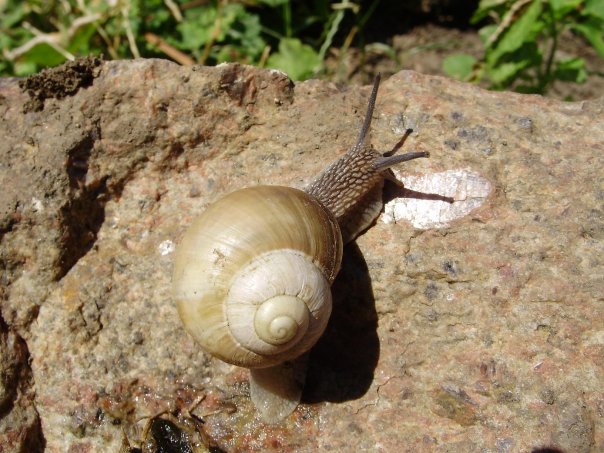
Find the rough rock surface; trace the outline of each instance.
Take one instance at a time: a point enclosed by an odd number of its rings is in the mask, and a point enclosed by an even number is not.
[[[240,187],[264,183],[303,186],[354,141],[365,109],[369,89],[338,87],[326,82],[308,81],[295,86],[281,73],[234,65],[184,68],[159,59],[90,64],[93,81],[73,91],[37,93],[36,109],[14,79],[0,79],[0,269],[1,273],[0,366],[0,451],[96,452],[179,449],[239,451],[456,451],[523,452],[549,446],[571,453],[604,451],[604,101],[566,104],[535,96],[490,92],[441,78],[404,71],[381,83],[371,140],[378,149],[388,150],[408,126],[414,129],[404,148],[431,151],[431,158],[403,164],[396,172],[413,190],[455,196],[455,204],[387,193],[390,202],[376,224],[346,249],[343,268],[334,285],[334,313],[326,332],[312,353],[304,403],[280,425],[268,426],[257,420],[248,396],[247,371],[214,360],[202,353],[182,328],[170,296],[172,251],[192,218],[220,196]],[[42,88],[56,91],[56,72]]]

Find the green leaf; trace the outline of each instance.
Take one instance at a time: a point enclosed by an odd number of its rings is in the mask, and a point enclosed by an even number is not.
[[[505,63],[498,64],[497,66],[489,69],[487,73],[489,78],[494,84],[499,86],[507,84],[511,80],[517,77],[518,73],[530,65],[530,62],[526,60],[520,61],[512,61]]]
[[[542,58],[540,51],[535,42],[524,43],[522,47],[511,53],[506,54],[504,57],[497,61],[497,65],[491,65],[487,64],[487,73],[489,78],[497,85],[505,85],[509,84],[514,80],[519,77],[524,70],[531,67],[537,67],[541,64]]]
[[[470,20],[474,24],[479,22],[488,16],[489,12],[506,3],[506,0],[481,0],[478,7],[474,13]]]
[[[477,61],[473,56],[465,54],[455,54],[447,57],[443,62],[443,69],[446,74],[460,80],[467,80],[472,72],[473,68]]]
[[[241,23],[244,28],[243,34],[241,36],[241,43],[245,54],[255,59],[260,56],[260,55],[266,46],[266,42],[262,37],[262,25],[260,22],[260,17],[251,14],[246,17],[242,18]]]
[[[150,29],[157,29],[165,25],[167,25],[172,18],[171,12],[167,9],[162,9],[158,8],[151,13],[146,17],[146,26]]]
[[[41,67],[51,67],[56,66],[64,62],[66,59],[62,54],[58,52],[52,47],[45,43],[38,44],[20,57],[20,62],[24,62],[27,61]]]
[[[234,47],[240,50],[241,57],[238,61],[244,61],[248,63],[256,62],[266,45],[266,43],[262,37],[262,28],[259,16],[249,13],[242,9],[237,20],[228,31],[228,37],[227,41]],[[228,54],[233,55],[232,48]]]
[[[560,19],[566,15],[570,12],[576,9],[582,4],[584,0],[549,0],[549,4],[552,9],[554,13],[556,18]]]
[[[67,50],[74,54],[85,55],[90,53],[90,42],[96,32],[96,29],[94,25],[90,24],[79,29],[73,37],[68,45]]]
[[[22,2],[19,2],[15,5],[9,5],[11,6],[6,12],[3,7],[0,16],[0,23],[2,28],[9,29],[14,26],[21,21],[27,14],[25,6]]]
[[[262,4],[264,4],[270,7],[274,7],[282,5],[287,3],[291,0],[259,0],[258,2]]]
[[[602,59],[604,56],[604,39],[602,35],[602,30],[604,24],[602,21],[592,18],[592,19],[583,23],[577,24],[572,24],[570,27],[582,35],[588,40],[598,53]]]
[[[11,72],[10,66],[8,62],[3,60],[0,60],[0,76],[4,77],[9,75]]]
[[[480,38],[483,44],[486,44],[493,33],[497,30],[498,26],[494,24],[490,25],[488,25],[481,28],[478,32]]]
[[[38,68],[34,62],[28,61],[19,61],[14,64],[14,70],[16,76],[24,76],[32,74],[36,72]]]
[[[556,79],[569,82],[584,83],[587,78],[587,72],[585,66],[585,61],[581,58],[573,58],[557,62],[556,67],[553,73],[553,77]]]
[[[585,5],[583,12],[588,15],[596,17],[604,20],[604,0],[586,0]]]
[[[302,43],[298,38],[282,38],[279,44],[279,51],[271,55],[267,61],[267,66],[273,68],[279,69],[285,72],[294,80],[301,80],[311,76],[321,63],[317,53],[309,46]]]
[[[180,48],[190,50],[195,50],[200,48],[210,39],[214,24],[216,20],[217,12],[215,8],[211,6],[203,6],[205,7],[195,8],[186,11],[185,20],[177,25],[177,29],[180,33],[182,38],[179,44]]]
[[[225,40],[229,34],[229,30],[243,17],[250,15],[245,10],[243,6],[239,4],[226,4],[222,10],[221,24],[219,37],[217,38],[217,42],[221,42]]]
[[[540,14],[542,13],[542,5],[541,0],[534,0],[521,16],[504,32],[502,37],[498,41],[496,45],[487,57],[489,64],[493,66],[504,54],[512,52],[520,48],[526,42],[533,42],[538,31],[543,26],[538,23]]]

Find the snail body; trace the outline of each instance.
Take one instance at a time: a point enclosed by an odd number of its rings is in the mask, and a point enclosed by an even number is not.
[[[396,148],[386,154],[378,152],[364,141],[370,126],[380,79],[378,75],[374,84],[364,122],[355,145],[326,169],[304,190],[278,186],[260,186],[235,191],[210,206],[193,222],[176,250],[173,281],[173,291],[179,314],[187,330],[204,350],[226,362],[251,369],[250,390],[252,399],[265,421],[276,422],[292,412],[299,402],[305,374],[305,354],[316,342],[324,331],[331,312],[330,287],[340,268],[343,245],[353,240],[376,219],[383,207],[382,190],[385,178],[396,181],[389,168],[397,163],[429,155],[423,152],[394,155]]]

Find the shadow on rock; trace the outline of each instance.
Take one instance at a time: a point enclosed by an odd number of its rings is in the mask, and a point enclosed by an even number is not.
[[[311,352],[305,389],[302,400],[305,404],[325,401],[340,402],[359,398],[366,393],[372,383],[379,356],[379,342],[377,332],[377,316],[371,282],[366,262],[357,244],[353,242],[345,247],[342,267],[332,287],[333,301],[333,311],[326,331]]]

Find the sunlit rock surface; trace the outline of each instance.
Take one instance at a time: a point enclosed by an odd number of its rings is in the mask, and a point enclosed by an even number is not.
[[[377,149],[388,151],[408,127],[415,129],[403,149],[429,151],[432,157],[401,164],[394,172],[411,190],[454,197],[454,204],[417,197],[400,198],[393,187],[386,191],[386,209],[372,228],[346,248],[343,268],[334,285],[334,311],[329,327],[311,355],[304,403],[280,425],[266,426],[258,420],[249,399],[247,371],[207,357],[183,330],[169,292],[173,252],[189,222],[209,203],[234,189],[259,184],[302,186],[353,143],[365,109],[370,87],[340,87],[317,80],[293,85],[283,73],[234,65],[186,68],[161,60],[90,62],[83,80],[67,70],[48,77],[71,82],[69,91],[40,79],[30,87],[34,103],[14,79],[0,79],[0,269],[1,273],[0,368],[0,443],[8,451],[122,451],[131,447],[153,452],[165,441],[181,451],[205,451],[214,446],[226,451],[485,451],[512,452],[554,447],[567,452],[604,451],[604,114],[604,102],[560,103],[536,96],[489,92],[441,78],[404,71],[382,81],[370,139]]]

